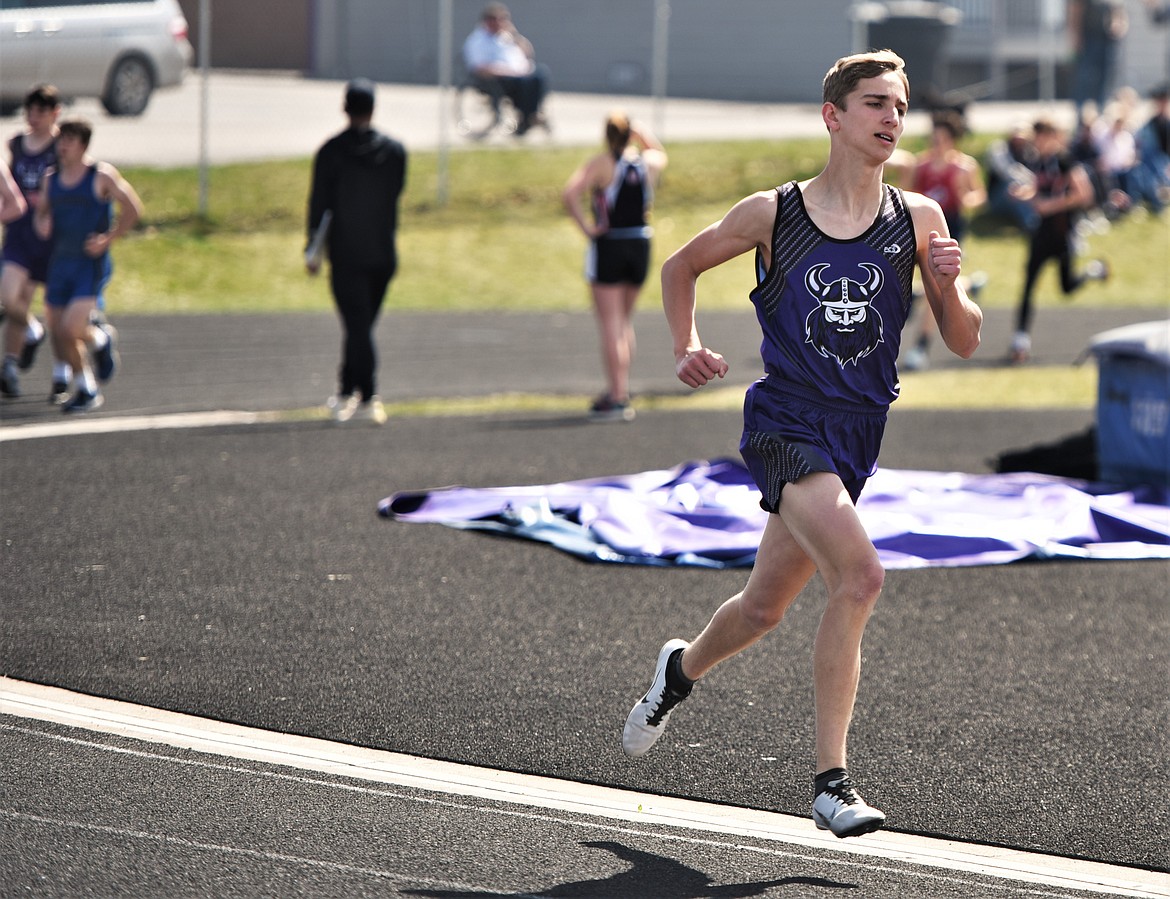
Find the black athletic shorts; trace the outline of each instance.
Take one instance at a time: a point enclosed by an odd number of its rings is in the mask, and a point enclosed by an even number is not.
[[[592,283],[609,284],[633,284],[641,286],[648,275],[650,256],[650,239],[645,237],[632,238],[601,238],[593,241],[590,246],[586,266],[586,276]]]

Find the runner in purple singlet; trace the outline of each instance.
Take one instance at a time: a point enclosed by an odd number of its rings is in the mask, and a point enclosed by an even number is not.
[[[846,741],[859,682],[862,634],[882,587],[885,572],[853,506],[867,478],[874,472],[888,407],[900,393],[896,361],[910,303],[913,271],[916,264],[944,343],[957,355],[968,358],[978,346],[982,315],[957,282],[962,254],[936,201],[883,184],[883,170],[902,134],[910,93],[902,59],[888,50],[839,59],[824,78],[822,116],[830,138],[829,158],[819,176],[748,196],[671,256],[662,268],[664,306],[673,337],[678,378],[696,389],[728,373],[728,362],[701,341],[694,316],[698,275],[751,250],[756,254],[757,284],[750,294],[763,332],[762,355],[766,375],[748,389],[741,449],[769,515],[752,572],[743,591],[725,602],[694,641],[671,639],[660,650],[651,687],[627,715],[622,745],[629,756],[643,756],[661,735],[672,708],[689,694],[695,681],[775,628],[815,572],[820,574],[829,595],[814,646],[816,737],[812,816],[816,825],[840,837],[859,836],[884,826],[885,814],[863,801],[846,771]]]
[[[0,365],[0,396],[15,398],[22,395],[19,372],[31,368],[38,348],[45,339],[45,329],[32,313],[34,291],[46,281],[49,251],[48,243],[37,236],[33,226],[33,216],[45,172],[56,164],[57,121],[62,106],[57,90],[50,85],[40,85],[29,91],[24,102],[26,128],[8,141],[9,168],[25,199],[27,212],[5,228],[0,271],[0,304],[4,311],[3,361]],[[61,402],[69,379],[68,366],[56,359],[50,401]]]

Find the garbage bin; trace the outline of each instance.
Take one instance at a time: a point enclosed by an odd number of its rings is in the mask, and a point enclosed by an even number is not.
[[[862,15],[867,22],[867,42],[870,49],[891,49],[904,59],[915,105],[936,105],[945,93],[943,63],[951,28],[959,21],[960,11],[943,3],[923,0],[890,0],[884,3],[865,3],[854,13]]]
[[[1091,340],[1089,349],[1098,361],[1097,443],[1099,476],[1102,481],[1130,486],[1141,485],[1170,486],[1170,320],[1131,325],[1098,334]]]

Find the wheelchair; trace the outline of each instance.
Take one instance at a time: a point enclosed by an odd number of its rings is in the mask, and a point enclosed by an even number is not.
[[[497,130],[506,135],[515,134],[520,116],[495,79],[485,79],[467,75],[457,87],[455,103],[456,127],[459,134],[470,139],[478,141],[487,138],[492,132]]]

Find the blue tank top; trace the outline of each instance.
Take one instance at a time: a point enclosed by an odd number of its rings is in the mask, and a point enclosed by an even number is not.
[[[840,240],[824,235],[808,216],[799,187],[793,182],[777,188],[778,200],[771,245],[772,266],[765,272],[761,253],[757,253],[757,285],[750,294],[763,332],[761,353],[767,375],[810,388],[830,400],[857,405],[886,407],[897,398],[900,388],[896,366],[903,326],[909,313],[916,244],[911,216],[900,191],[887,185],[880,210],[872,225],[856,239]]]
[[[96,165],[90,165],[76,185],[67,187],[61,184],[60,173],[54,173],[49,180],[49,197],[52,213],[52,259],[81,257],[86,255],[84,251],[85,240],[90,234],[108,231],[112,218],[112,201],[98,199],[94,194],[94,183],[97,172]]]

